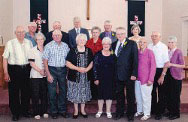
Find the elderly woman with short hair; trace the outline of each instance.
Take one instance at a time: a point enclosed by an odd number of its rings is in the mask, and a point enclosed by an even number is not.
[[[88,48],[85,47],[85,45],[87,41],[87,36],[84,34],[79,34],[76,38],[77,47],[75,49],[71,49],[71,50],[68,55],[66,61],[67,59],[66,65],[69,69],[68,74],[68,89],[67,96],[68,100],[74,103],[74,110],[73,119],[76,119],[78,116],[78,104],[81,104],[81,115],[85,118],[87,118],[87,115],[85,111],[85,103],[91,99],[90,82],[91,79],[88,76],[93,66],[93,56],[92,51]]]
[[[181,50],[177,48],[177,38],[174,36],[170,36],[168,39],[169,56],[170,62],[165,66],[169,67],[166,74],[167,74],[165,82],[166,82],[167,86],[167,103],[169,111],[169,113],[165,115],[168,115],[170,120],[174,120],[175,119],[180,118],[180,98],[182,86],[182,73],[183,69],[185,66],[184,62],[184,58]]]
[[[32,68],[30,74],[31,81],[32,95],[32,100],[34,116],[35,119],[40,119],[40,117],[42,114],[44,118],[48,118],[47,109],[47,83],[46,76],[44,71],[44,67],[42,58],[43,52],[43,44],[45,40],[45,36],[41,33],[40,32],[36,34],[35,33],[35,38],[37,45],[31,49],[29,55],[29,59],[28,59]],[[39,104],[39,99],[41,102],[40,106]]]
[[[94,63],[94,77],[95,81],[94,82],[98,87],[98,111],[96,115],[96,118],[98,118],[102,115],[103,111],[103,105],[105,100],[106,104],[106,110],[107,118],[112,118],[111,109],[111,107],[113,96],[115,77],[115,55],[111,53],[110,49],[112,41],[111,40],[109,37],[105,37],[104,39],[103,37],[102,44],[103,48],[102,51],[98,52],[95,56]]]
[[[90,48],[92,51],[94,55],[99,51],[102,50],[102,41],[99,37],[100,33],[101,33],[101,29],[99,27],[95,26],[91,29],[92,38],[91,39],[87,41],[86,47]]]

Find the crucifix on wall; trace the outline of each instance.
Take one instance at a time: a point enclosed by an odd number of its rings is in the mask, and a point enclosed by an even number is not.
[[[87,8],[86,19],[89,20],[90,20],[90,0],[87,0]]]

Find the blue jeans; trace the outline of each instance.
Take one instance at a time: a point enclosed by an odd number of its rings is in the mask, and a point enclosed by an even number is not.
[[[67,71],[66,67],[53,67],[49,66],[49,71],[51,74],[53,78],[54,79],[52,83],[49,83],[48,81],[48,89],[49,97],[50,109],[50,113],[54,114],[55,113],[62,113],[66,112],[67,109],[66,102],[67,101],[66,98],[67,93],[66,76]],[[58,83],[59,89],[59,93],[58,95],[56,91],[57,87],[57,83]],[[57,100],[58,97],[58,102]]]

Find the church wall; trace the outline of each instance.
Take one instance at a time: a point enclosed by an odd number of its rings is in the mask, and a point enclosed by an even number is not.
[[[4,42],[11,39],[12,37],[13,20],[13,10],[12,5],[13,7],[13,1],[11,0],[1,0],[0,3],[0,34],[3,38]],[[1,41],[0,44],[1,46]]]
[[[163,16],[162,14],[163,20],[162,28],[163,30],[163,40],[165,40],[167,44],[167,40],[169,35],[173,35],[177,36],[178,40],[178,47],[183,50],[184,55],[186,55],[188,46],[188,25],[188,19],[186,19],[187,21],[187,25],[184,25],[183,24],[184,18],[188,18],[188,1],[186,0],[163,0]],[[183,37],[184,31],[183,33],[183,28],[187,28],[187,30],[185,36],[187,36],[187,37],[186,41]]]

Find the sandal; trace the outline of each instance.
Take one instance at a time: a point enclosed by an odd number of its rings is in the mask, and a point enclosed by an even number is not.
[[[148,119],[152,116],[149,115],[145,115],[140,119],[143,121],[149,120]]]
[[[102,114],[102,112],[96,112],[98,113],[94,116],[97,118],[100,118]]]
[[[112,118],[112,116],[111,112],[107,112],[106,115],[107,113],[107,117],[108,119]]]

